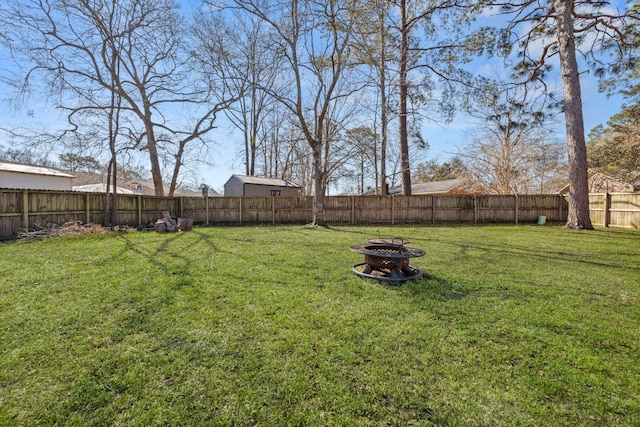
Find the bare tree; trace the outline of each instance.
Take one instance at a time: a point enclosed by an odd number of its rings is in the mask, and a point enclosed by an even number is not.
[[[549,192],[559,189],[557,177],[563,170],[562,165],[563,151],[558,144],[544,142],[549,136],[539,129],[521,134],[519,143],[515,145],[506,144],[504,140],[497,141],[493,138],[492,131],[488,131],[473,138],[456,156],[464,162],[465,168],[465,174],[494,194],[521,194]]]
[[[303,195],[313,195],[313,178],[311,162],[311,150],[297,122],[286,109],[276,107],[271,111],[261,130],[259,138],[261,142],[257,148],[258,155],[257,166],[264,176],[290,180],[301,186]]]
[[[425,162],[418,164],[414,176],[414,183],[421,183],[454,179],[463,177],[467,175],[466,169],[461,159],[457,156],[441,163],[436,159],[431,159]]]
[[[94,110],[103,115],[109,110],[111,101],[118,100],[122,117],[127,116],[129,134],[135,141],[132,147],[147,152],[156,195],[164,195],[163,170],[172,170],[169,194],[173,194],[190,142],[199,140],[215,126],[216,114],[230,102],[225,93],[214,85],[212,80],[198,82],[184,52],[184,23],[178,13],[178,7],[173,0],[125,0],[116,2],[109,0],[79,0],[75,2],[60,0],[27,0],[6,6],[12,19],[12,35],[23,59],[34,65],[26,74],[24,81],[26,86],[43,78],[47,80],[53,93],[58,93],[57,105],[66,111],[71,126],[67,131],[75,131],[86,124],[87,113]]]
[[[0,149],[0,160],[17,163],[55,167],[55,165],[47,156],[40,151],[37,152],[28,148],[24,149],[8,148],[4,150]]]
[[[357,56],[359,61],[370,67],[373,75],[372,84],[375,88],[376,94],[374,127],[380,131],[375,134],[381,143],[376,144],[376,162],[373,166],[376,177],[375,185],[377,194],[387,195],[387,149],[389,141],[388,130],[393,115],[390,106],[391,92],[396,87],[393,83],[394,77],[397,73],[393,73],[391,66],[397,58],[397,44],[391,31],[391,23],[389,18],[391,13],[391,3],[386,0],[361,0],[356,11],[358,24],[355,32],[354,49],[353,54]]]
[[[358,177],[358,193],[362,194],[366,188],[366,182],[372,168],[375,170],[378,162],[378,155],[377,143],[378,137],[372,129],[368,127],[359,127],[348,130],[344,135],[346,154],[343,156],[352,172],[352,176]],[[378,176],[374,174],[374,183],[378,182]],[[387,193],[386,190],[383,195]]]
[[[261,20],[277,34],[274,43],[283,54],[286,62],[288,80],[291,86],[291,92],[272,94],[295,115],[301,130],[312,152],[314,183],[314,196],[313,223],[319,225],[325,225],[324,212],[324,199],[326,191],[326,180],[324,175],[323,158],[326,141],[327,120],[330,116],[330,111],[338,100],[348,96],[359,88],[340,83],[350,70],[349,61],[349,50],[353,25],[353,15],[347,12],[352,5],[350,0],[315,1],[311,0],[273,1],[229,0],[226,5],[236,8]]]
[[[466,104],[465,110],[477,121],[477,131],[471,142],[459,150],[457,157],[464,161],[467,173],[486,188],[498,194],[533,192],[534,185],[549,173],[548,169],[551,162],[560,168],[557,145],[546,141],[550,139],[550,132],[545,129],[545,124],[553,118],[556,107],[542,92],[529,91],[525,88],[498,83],[486,86],[475,99],[471,98]]]
[[[248,175],[255,175],[256,159],[260,132],[275,101],[271,93],[280,92],[275,86],[279,81],[282,59],[279,51],[270,46],[273,34],[266,31],[267,27],[263,21],[254,16],[238,16],[228,11],[213,11],[203,8],[196,18],[194,29],[199,45],[194,51],[194,58],[199,61],[201,70],[220,76],[229,93],[235,93],[239,99],[225,111],[226,116],[243,135],[245,172]]]

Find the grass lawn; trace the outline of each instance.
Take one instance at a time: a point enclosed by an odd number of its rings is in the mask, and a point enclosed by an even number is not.
[[[181,234],[131,233],[80,236],[0,243],[0,425],[260,426],[515,426],[640,426],[640,231],[628,230],[575,231],[553,226],[427,227],[343,227],[329,228],[273,227],[198,228]],[[410,262],[425,272],[424,279],[396,286],[358,278],[350,268],[364,259],[348,249],[372,237],[404,236],[428,253]]]

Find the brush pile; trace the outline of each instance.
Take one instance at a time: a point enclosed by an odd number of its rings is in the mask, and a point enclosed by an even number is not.
[[[30,230],[24,229],[18,231],[17,235],[17,239],[35,239],[52,237],[102,233],[113,232],[125,232],[136,231],[131,227],[121,225],[112,227],[105,227],[99,224],[91,223],[84,224],[80,221],[71,221],[61,225],[57,224],[49,224],[45,226],[35,225],[35,229]]]
[[[35,229],[31,230],[22,229],[17,234],[17,239],[34,239],[51,237],[101,233],[111,231],[111,229],[106,228],[101,225],[92,223],[84,224],[80,221],[71,221],[61,225],[57,224],[49,224],[45,226],[41,226],[35,223]]]

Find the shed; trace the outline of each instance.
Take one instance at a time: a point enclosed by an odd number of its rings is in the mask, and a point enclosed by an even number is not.
[[[63,191],[72,190],[72,181],[74,176],[52,168],[5,162],[0,162],[0,188],[26,189],[41,190],[54,190]]]
[[[272,178],[256,177],[252,176],[238,175],[234,174],[230,178],[224,185],[224,193],[225,197],[241,196],[252,197],[287,196],[300,196],[302,187],[287,180]]]

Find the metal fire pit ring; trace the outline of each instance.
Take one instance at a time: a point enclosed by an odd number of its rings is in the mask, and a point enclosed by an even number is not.
[[[368,243],[373,244],[381,244],[401,246],[410,243],[410,240],[402,238],[403,237],[385,237],[383,238],[376,238],[368,239]]]
[[[369,244],[359,245],[355,245],[350,248],[352,252],[363,254],[365,257],[365,263],[357,264],[352,269],[357,275],[378,280],[394,282],[402,282],[416,279],[422,276],[422,271],[409,265],[409,259],[426,255],[423,249],[404,247],[404,239],[398,238],[386,239],[371,239]]]
[[[387,270],[385,269],[371,269],[369,265],[366,262],[353,265],[352,271],[358,276],[377,280],[381,281],[399,283],[417,279],[423,276],[423,271],[413,266],[409,265],[401,270],[401,274],[398,274],[398,269]]]
[[[420,249],[390,244],[364,244],[362,245],[357,245],[351,246],[350,250],[353,252],[376,257],[395,259],[411,258],[424,256],[426,253],[424,250]]]

